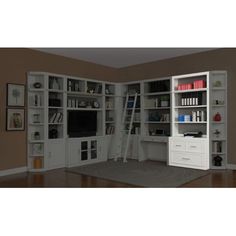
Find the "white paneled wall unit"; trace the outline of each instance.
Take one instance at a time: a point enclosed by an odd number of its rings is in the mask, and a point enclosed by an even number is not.
[[[28,72],[28,171],[42,171],[64,167],[71,167],[94,163],[111,159],[117,159],[123,155],[123,146],[127,136],[120,131],[128,129],[122,125],[122,116],[125,102],[126,94],[138,94],[134,115],[134,119],[128,153],[128,158],[140,161],[149,160],[164,161],[170,165],[189,168],[204,169],[222,169],[227,167],[227,73],[223,71],[212,71],[161,78],[157,78],[126,83],[114,83],[64,75],[55,74],[44,72]],[[131,111],[133,107],[127,108]]]

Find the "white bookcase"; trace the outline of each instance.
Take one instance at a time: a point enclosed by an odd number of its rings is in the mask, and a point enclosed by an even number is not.
[[[187,167],[201,169],[222,169],[226,168],[227,160],[227,88],[227,73],[223,71],[213,71],[211,72],[206,72],[191,74],[176,76],[173,77],[172,86],[172,113],[173,117],[172,122],[172,136],[169,140],[169,163],[170,165]],[[200,137],[190,137],[183,135],[190,132],[201,132]]]
[[[209,169],[209,129],[210,125],[209,112],[209,72],[204,72],[202,73],[198,73],[176,76],[172,76],[172,135],[169,139],[169,165],[201,169]],[[199,137],[185,136],[193,132],[199,133]]]
[[[28,83],[27,87],[28,95],[28,117],[27,121],[28,123],[28,127],[27,131],[28,133],[27,137],[28,143],[28,153],[27,157],[28,163],[28,169],[31,171],[45,171],[46,139],[47,132],[46,119],[46,75],[42,73],[30,73],[28,76]]]
[[[210,163],[211,169],[226,169],[227,165],[227,73],[224,71],[214,71],[210,73],[211,80],[210,81],[210,95],[211,93],[210,100],[210,138],[211,140],[210,145]],[[219,120],[216,119],[218,116]]]

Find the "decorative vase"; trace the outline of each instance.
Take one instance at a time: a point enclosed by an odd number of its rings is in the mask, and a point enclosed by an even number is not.
[[[218,122],[221,121],[221,116],[219,112],[217,112],[214,117],[214,121]]]
[[[52,89],[56,90],[60,90],[60,86],[57,78],[54,78],[52,84]]]

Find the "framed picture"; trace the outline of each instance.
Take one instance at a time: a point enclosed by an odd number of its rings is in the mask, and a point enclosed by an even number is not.
[[[6,130],[9,131],[23,131],[25,128],[25,113],[24,109],[11,108],[7,108],[7,118],[6,116],[7,121]]]
[[[18,106],[23,107],[25,104],[25,86],[21,84],[12,84],[8,83],[7,86],[7,106],[14,106],[14,107]]]

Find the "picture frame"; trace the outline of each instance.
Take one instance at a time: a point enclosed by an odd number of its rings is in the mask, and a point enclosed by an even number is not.
[[[12,107],[24,107],[25,105],[25,85],[21,84],[16,84],[8,83],[7,86],[7,106]]]
[[[25,129],[25,110],[22,108],[7,108],[6,115],[7,113],[6,120],[6,130],[9,131],[24,131]]]

